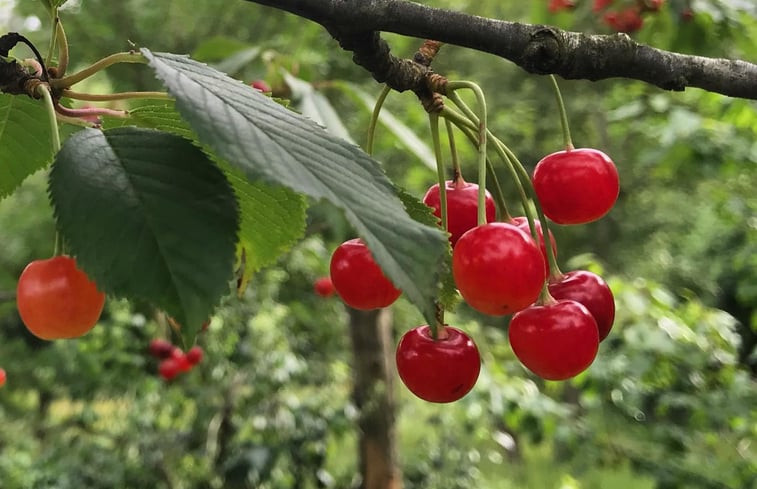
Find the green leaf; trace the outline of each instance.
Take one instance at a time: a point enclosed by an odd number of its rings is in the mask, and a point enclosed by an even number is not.
[[[51,139],[50,126],[44,104],[40,101],[24,96],[0,94],[0,199],[4,198],[15,190],[23,181],[28,176],[45,167],[52,161],[54,154]]]
[[[187,57],[163,53],[154,53],[142,48],[142,53],[176,100],[177,109],[193,128],[202,143],[212,148],[217,155],[243,171],[248,178],[262,178],[317,199],[326,199],[343,210],[347,218],[367,244],[376,260],[386,274],[424,314],[427,320],[434,321],[434,306],[440,270],[447,248],[446,239],[439,229],[420,224],[408,216],[391,183],[376,162],[358,148],[330,134],[317,124],[282,107],[253,89]]]
[[[322,94],[316,91],[313,85],[286,72],[284,77],[287,84],[292,92],[292,99],[296,108],[300,113],[325,127],[334,135],[354,144],[354,142],[336,111],[326,97]]]
[[[461,299],[452,275],[451,263],[452,257],[452,250],[448,240],[447,252],[442,265],[441,274],[441,287],[439,293],[438,300],[445,310],[451,311],[454,310]],[[417,221],[430,226],[439,226],[440,219],[433,214],[432,208],[426,205],[421,201],[398,186],[396,190],[408,214]]]
[[[282,254],[304,236],[307,204],[303,196],[281,186],[273,186],[261,181],[252,181],[244,177],[243,172],[220,160],[216,160],[232,185],[240,207],[240,244],[245,254],[243,282],[249,279],[251,274],[272,263]],[[197,140],[196,136],[170,104],[155,106],[142,106],[131,111],[129,120],[114,119],[112,124],[134,124],[140,127],[149,127],[176,134],[188,139]]]
[[[248,281],[251,274],[272,263],[304,236],[305,231],[307,203],[303,196],[284,187],[270,185],[261,181],[250,181],[238,170],[224,163],[221,167],[232,185],[239,202],[241,214],[239,241],[245,256],[242,278],[243,284]]]
[[[49,189],[60,230],[83,268],[107,294],[145,300],[159,306],[183,325],[182,333],[186,339],[194,336],[224,293],[228,292],[228,281],[232,278],[238,227],[238,210],[232,189],[224,175],[202,151],[186,139],[156,130],[132,128],[121,128],[102,132],[91,128],[80,131],[67,140],[54,162],[49,179]]]

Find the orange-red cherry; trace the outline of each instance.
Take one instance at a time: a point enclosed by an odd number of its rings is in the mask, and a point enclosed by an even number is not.
[[[99,319],[105,300],[105,295],[97,289],[96,285],[83,271],[78,268],[74,259],[67,256],[57,256],[52,258],[34,261],[27,265],[19,279],[17,287],[17,307],[22,320],[31,333],[40,338],[48,340],[80,337],[92,329]]]

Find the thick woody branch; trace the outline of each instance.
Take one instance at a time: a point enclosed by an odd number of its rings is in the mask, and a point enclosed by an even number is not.
[[[355,61],[370,71],[377,80],[385,82],[396,90],[417,89],[425,73],[422,65],[393,57],[384,41],[379,38],[377,32],[389,32],[425,39],[432,39],[497,55],[513,62],[530,73],[541,74],[556,74],[568,79],[598,80],[618,77],[643,81],[667,90],[681,91],[690,86],[739,98],[757,99],[757,65],[746,61],[701,57],[668,52],[635,42],[625,34],[595,35],[565,31],[549,26],[515,23],[486,18],[430,7],[404,0],[246,0],[293,13],[321,24],[339,41],[342,47],[353,52]]]

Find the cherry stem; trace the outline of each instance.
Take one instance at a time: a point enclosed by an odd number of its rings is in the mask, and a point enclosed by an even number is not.
[[[543,286],[539,296],[535,304],[538,305],[543,306],[556,304],[558,302],[549,292],[548,285],[548,281],[546,281]]]
[[[439,188],[441,222],[442,228],[446,233],[448,227],[448,214],[446,188],[445,170],[442,153],[439,131],[438,114],[434,113],[429,113],[429,119],[437,170],[437,177]]]
[[[505,144],[498,140],[496,142],[506,153],[513,161],[516,169],[520,177],[520,181],[527,191],[530,196],[536,210],[542,228],[542,232],[548,259],[548,270],[549,268],[548,278],[562,275],[556,260],[549,233],[549,227],[531,180],[530,176],[515,154]]]
[[[53,256],[59,256],[63,254],[63,248],[62,237],[59,231],[56,229],[55,235],[54,246],[54,251]]]
[[[555,76],[553,75],[549,75],[553,88],[559,111],[564,143],[565,149],[569,151],[574,149],[571,137],[568,120],[567,113],[560,89]]]
[[[452,179],[455,184],[464,183],[463,177],[459,160],[459,157],[454,136],[452,123],[447,119],[445,117],[445,125],[452,162],[453,173],[453,177]]]
[[[372,156],[373,150],[375,133],[380,113],[384,103],[391,89],[388,85],[384,85],[375,103],[369,124],[366,145],[366,153]]]
[[[557,276],[561,274],[552,249],[547,222],[542,210],[529,175],[515,154],[489,130],[489,136],[493,142],[496,151],[509,170],[520,196],[532,236],[536,243],[540,243],[529,201],[533,202],[535,208],[540,221],[545,242],[547,253],[550,277]],[[476,124],[475,115],[462,100],[458,100],[460,109],[468,116],[469,120],[462,116],[452,118],[453,122],[456,120],[465,127],[468,131],[472,131]],[[445,111],[451,112],[446,106]]]
[[[486,224],[486,216],[485,199],[486,195],[487,149],[487,110],[485,98],[482,89],[476,84],[469,81],[453,81],[447,83],[447,93],[449,98],[454,102],[456,99],[461,101],[460,97],[454,91],[458,89],[465,88],[472,90],[477,100],[479,111],[477,120],[478,148],[478,210],[477,222],[479,226]]]
[[[62,77],[67,69],[69,61],[69,47],[67,39],[62,23],[56,12],[55,23],[55,36],[59,45],[59,56],[57,70],[57,77]]]
[[[109,94],[93,94],[77,92],[69,89],[64,89],[61,96],[73,99],[85,101],[114,101],[130,99],[144,99],[167,100],[174,100],[167,92],[151,91],[140,91],[124,92]]]
[[[57,7],[51,7],[50,12],[51,18],[53,23],[51,27],[50,42],[48,52],[46,59],[46,64],[51,65],[54,52],[57,40],[57,26],[59,22],[58,11]]]
[[[444,331],[445,324],[444,320],[445,312],[443,305],[439,302],[435,302],[436,312],[436,319],[434,323],[429,325],[431,332],[432,339],[435,341],[442,338],[439,338]]]
[[[496,207],[501,221],[508,222],[512,220],[512,217],[507,206],[503,191],[491,160],[487,158],[488,177],[492,183],[489,187],[493,189],[494,193],[493,195]]]
[[[67,108],[57,104],[54,109],[63,116],[72,117],[92,117],[107,116],[121,118],[125,118],[129,117],[128,111],[105,108],[91,107],[75,109]]]
[[[51,137],[54,153],[57,154],[61,147],[61,143],[56,116],[56,106],[52,98],[49,85],[43,83],[37,86],[36,91],[44,100],[45,104],[51,131]]]
[[[94,75],[100,71],[115,64],[122,63],[135,63],[146,64],[147,60],[140,54],[132,51],[126,52],[116,53],[103,58],[78,72],[66,77],[55,79],[50,82],[51,86],[56,89],[65,89]]]

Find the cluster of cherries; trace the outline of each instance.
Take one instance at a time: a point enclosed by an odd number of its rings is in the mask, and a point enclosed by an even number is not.
[[[643,25],[643,13],[656,13],[660,11],[666,0],[594,0],[592,10],[595,14],[600,15],[603,22],[617,32],[632,33],[641,29]],[[549,0],[548,10],[553,13],[575,8],[576,0]],[[680,19],[687,22],[693,18],[693,12],[689,6],[680,11]]]
[[[0,368],[0,388],[1,388],[5,385],[7,378],[6,371],[2,368]]]
[[[154,357],[160,361],[158,368],[159,375],[166,381],[171,381],[180,374],[188,372],[202,360],[204,353],[201,347],[196,345],[191,348],[185,353],[177,346],[166,340],[157,338],[151,341],[149,345],[149,353]]]
[[[494,316],[512,315],[508,332],[511,346],[518,359],[536,375],[549,380],[566,380],[587,369],[596,356],[599,344],[608,334],[613,324],[615,311],[613,295],[605,281],[593,272],[580,270],[564,273],[550,268],[544,237],[538,219],[533,222],[538,242],[534,238],[526,217],[505,218],[505,222],[495,222],[495,207],[490,194],[486,196],[486,224],[477,225],[478,185],[459,179],[445,183],[449,239],[453,248],[452,269],[455,283],[464,300],[475,310]],[[587,223],[599,219],[613,207],[619,193],[619,180],[616,167],[609,157],[597,149],[569,149],[545,156],[534,169],[532,184],[545,216],[556,223],[566,225]],[[421,398],[433,402],[451,402],[463,397],[475,384],[480,370],[480,356],[474,341],[464,332],[446,325],[437,328],[435,337],[432,327],[425,325],[409,330],[400,340],[396,353],[397,372],[409,390]],[[360,239],[352,239],[339,246],[332,255],[330,270],[333,285],[345,304],[358,309],[386,308],[402,294],[386,277],[373,259],[370,251]],[[428,190],[423,200],[440,217],[440,190],[438,184]],[[556,256],[557,249],[554,237],[549,233],[550,247]]]

